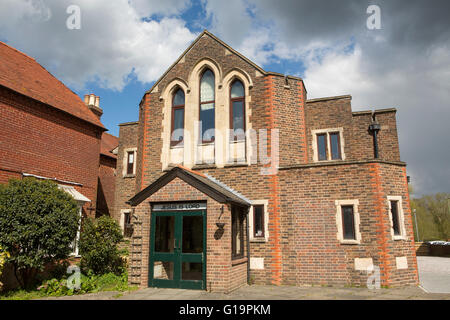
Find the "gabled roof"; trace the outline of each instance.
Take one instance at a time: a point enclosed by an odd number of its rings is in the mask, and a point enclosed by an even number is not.
[[[245,207],[250,206],[250,202],[236,192],[233,192],[231,188],[226,188],[221,184],[219,184],[201,173],[193,171],[182,166],[176,166],[155,181],[126,202],[132,206],[136,206],[176,178],[180,178],[182,180],[220,203],[229,203]]]
[[[117,157],[112,151],[118,146],[119,142],[119,138],[105,132],[102,134],[101,143],[101,147],[100,152],[101,154],[112,158],[117,159]]]
[[[178,64],[178,63],[204,35],[208,36],[212,39],[216,41],[225,48],[231,52],[235,54],[260,71],[264,75],[268,73],[263,69],[255,63],[228,45],[211,33],[205,29],[180,56],[164,73],[153,85],[146,93],[150,93],[170,71],[174,66]]]
[[[72,91],[50,73],[31,57],[0,41],[0,85],[57,109],[88,122],[96,126],[106,130],[100,121],[84,103],[79,96]]]

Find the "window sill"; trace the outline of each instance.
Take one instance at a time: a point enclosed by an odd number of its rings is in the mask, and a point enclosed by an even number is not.
[[[209,142],[202,142],[197,144],[198,147],[205,146],[214,146],[215,142],[216,141],[213,141]]]
[[[244,139],[240,139],[238,140],[230,140],[229,143],[231,144],[244,143],[247,141]]]
[[[249,166],[247,162],[241,161],[243,162],[238,161],[240,162],[227,163],[223,166],[226,168],[233,167],[247,167]]]
[[[124,178],[134,178],[137,176],[134,174],[127,174],[122,177]]]
[[[356,240],[340,240],[340,244],[343,245],[359,245],[361,244],[360,241]]]
[[[170,149],[183,149],[184,147],[184,145],[172,145],[171,144]]]
[[[214,164],[197,164],[192,167],[193,170],[202,169],[215,169],[218,167]]]
[[[313,162],[318,163],[325,163],[340,162],[344,161],[346,159],[335,159],[331,160],[316,160]]]
[[[394,236],[393,239],[395,241],[407,240],[406,237],[402,236]]]
[[[244,258],[238,258],[232,259],[232,266],[233,266],[245,263],[248,261],[247,257],[242,257]]]
[[[250,238],[250,242],[253,243],[265,243],[269,240],[265,238]]]

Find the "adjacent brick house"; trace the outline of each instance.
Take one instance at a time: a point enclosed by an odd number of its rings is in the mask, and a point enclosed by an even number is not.
[[[307,93],[302,79],[265,71],[205,30],[143,97],[139,107],[139,121],[120,125],[114,214],[131,238],[129,282],[143,286],[182,287],[228,292],[250,281],[261,284],[295,285],[312,284],[365,285],[368,278],[378,266],[382,286],[418,285],[418,278],[406,176],[406,164],[400,161],[395,109],[355,112],[351,111],[351,95],[307,100]]]
[[[41,179],[52,179],[78,200],[83,214],[92,217],[98,215],[97,209],[106,215],[113,206],[116,155],[110,152],[118,145],[118,138],[105,133],[106,129],[99,119],[103,112],[99,105],[99,97],[92,95],[85,95],[85,102],[32,58],[0,41],[0,183],[7,183],[10,178],[35,177]]]

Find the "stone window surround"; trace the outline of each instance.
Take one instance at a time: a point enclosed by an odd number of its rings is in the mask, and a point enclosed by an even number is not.
[[[405,227],[404,218],[404,214],[402,201],[402,196],[387,196],[388,208],[388,212],[390,224],[390,229],[392,240],[407,240]],[[397,201],[398,207],[398,214],[400,231],[400,235],[395,235],[394,232],[393,227],[393,223],[391,209],[391,201]]]
[[[336,128],[331,128],[311,130],[312,136],[313,161],[316,162],[323,162],[342,161],[346,159],[344,149],[345,151],[345,143],[343,133],[343,127]],[[340,145],[341,159],[335,160],[337,159],[331,159],[331,151],[330,134],[335,132],[339,132],[339,139]],[[326,133],[327,137],[327,160],[321,160],[319,161],[318,154],[317,135]]]
[[[354,199],[352,200],[335,200],[336,210],[336,218],[337,230],[338,230],[337,234],[337,238],[341,244],[361,244],[360,221],[360,217],[358,208],[359,204],[359,199]],[[342,214],[342,206],[353,206],[354,222],[355,234],[356,240],[344,239],[343,233]]]
[[[131,148],[128,148],[124,149],[123,166],[122,174],[123,178],[131,177],[135,177],[136,173],[137,153],[137,148],[135,147]],[[131,175],[127,174],[128,151],[129,152],[134,152],[134,153],[133,174]]]
[[[122,232],[123,235],[125,231],[125,214],[128,213],[131,215],[132,213],[132,209],[121,209],[120,212],[120,218],[119,222]]]
[[[269,220],[268,205],[268,200],[254,200],[256,201],[252,201],[252,205],[249,212],[249,228],[250,232],[249,233],[250,242],[268,242],[269,238],[269,231],[268,224]],[[256,205],[264,205],[264,237],[256,238],[254,236],[253,224],[254,214],[254,206]]]
[[[228,156],[230,149],[230,144],[228,132],[230,112],[229,111],[230,105],[229,88],[231,84],[235,79],[239,79],[244,85],[245,93],[246,143],[245,148],[246,156],[245,162],[238,161],[239,164],[251,165],[253,151],[250,132],[252,127],[250,122],[251,112],[249,105],[251,101],[250,89],[254,86],[250,77],[245,71],[235,68],[223,76],[221,68],[216,62],[208,58],[199,61],[190,73],[187,82],[179,78],[173,79],[165,88],[161,94],[160,100],[164,101],[162,127],[163,129],[161,135],[163,142],[163,146],[161,156],[161,161],[163,170],[168,168],[171,164],[171,155],[172,149],[180,155],[181,152],[182,163],[180,163],[189,168],[194,167],[198,161],[195,158],[198,153],[195,148],[203,145],[195,142],[198,141],[198,133],[195,129],[192,137],[185,134],[184,146],[171,147],[169,143],[170,139],[171,107],[171,96],[178,87],[185,91],[185,126],[186,130],[194,126],[194,121],[198,121],[199,107],[199,94],[200,76],[205,68],[209,68],[215,75],[216,105],[216,123],[215,128],[222,133],[225,141],[221,148],[217,138],[214,144],[215,148],[215,156],[214,163],[219,169],[231,163]]]

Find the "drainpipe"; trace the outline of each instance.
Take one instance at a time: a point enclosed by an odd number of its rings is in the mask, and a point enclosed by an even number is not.
[[[250,284],[250,248],[249,225],[249,206],[247,209],[246,219],[247,231],[247,284]]]
[[[381,127],[379,123],[376,121],[375,114],[373,114],[372,118],[373,116],[372,122],[369,126],[369,130],[373,135],[374,151],[374,155],[375,159],[378,159],[379,157],[378,143],[377,134],[379,130],[380,132]]]

